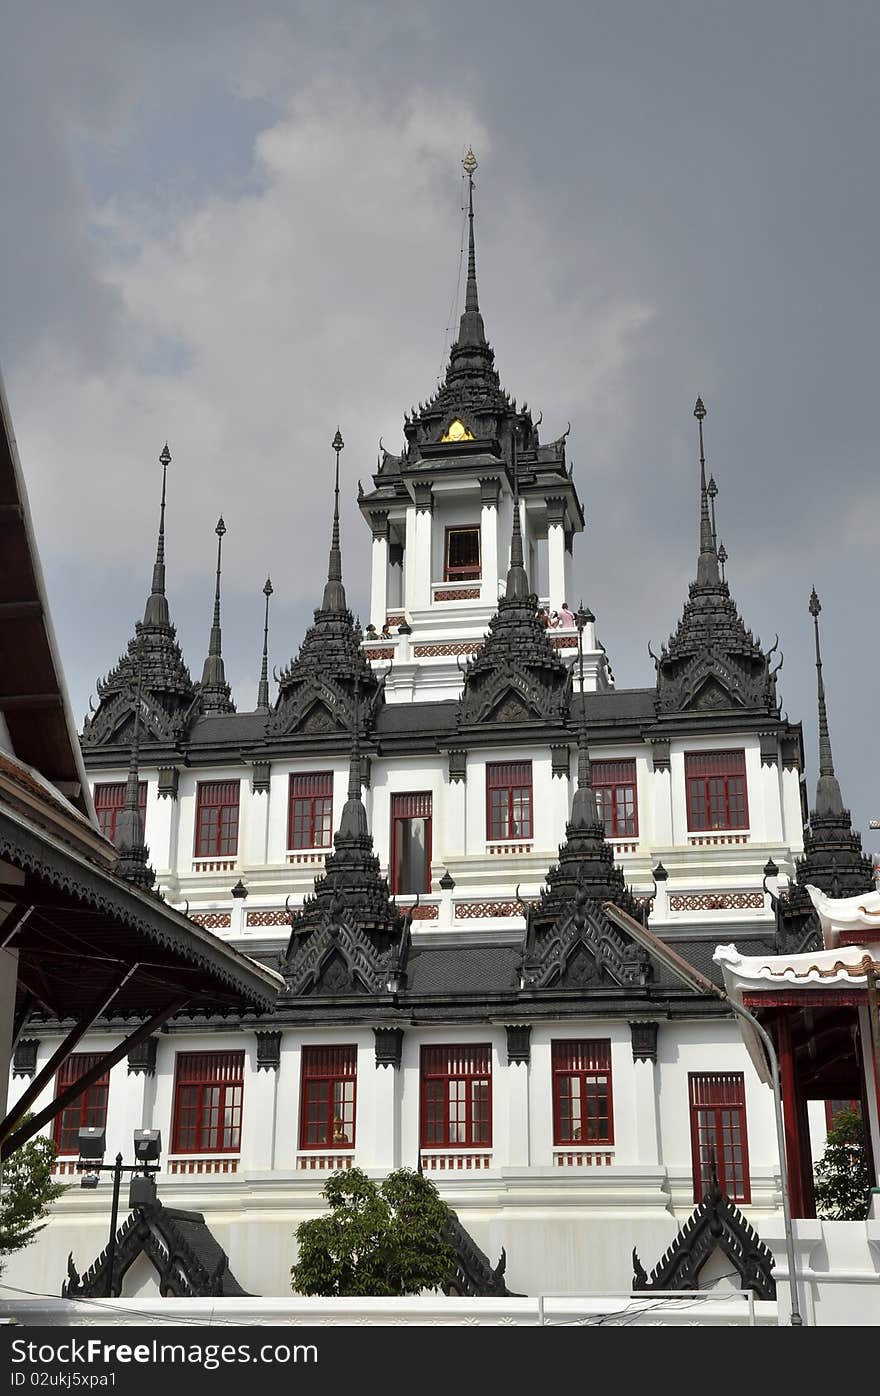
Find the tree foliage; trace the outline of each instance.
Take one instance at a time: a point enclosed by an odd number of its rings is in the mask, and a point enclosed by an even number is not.
[[[53,1175],[57,1151],[54,1142],[44,1136],[36,1136],[3,1161],[0,1183],[0,1257],[19,1251],[31,1242],[45,1224],[41,1221],[47,1214],[53,1201],[65,1190],[65,1185],[55,1181]]]
[[[392,1173],[379,1185],[361,1170],[354,1168],[330,1175],[322,1194],[329,1204],[330,1214],[303,1222],[295,1230],[299,1248],[299,1260],[291,1269],[292,1288],[299,1294],[329,1296],[402,1296],[442,1287],[453,1273],[456,1256],[446,1237],[451,1212],[439,1196],[435,1185],[421,1174],[405,1167]]]
[[[821,1218],[833,1220],[863,1220],[867,1217],[872,1182],[868,1167],[864,1127],[860,1112],[852,1109],[842,1109],[835,1113],[824,1152],[815,1169],[814,1188],[817,1213]]]

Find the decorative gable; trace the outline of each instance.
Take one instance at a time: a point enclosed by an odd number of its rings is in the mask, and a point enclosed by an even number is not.
[[[741,1288],[751,1290],[758,1299],[773,1300],[776,1296],[776,1285],[771,1272],[775,1263],[773,1255],[734,1203],[727,1199],[716,1177],[709,1191],[688,1219],[669,1248],[649,1276],[640,1262],[637,1252],[633,1250],[633,1291],[660,1290],[699,1290],[699,1275],[715,1251],[719,1249],[739,1276]]]
[[[580,989],[602,987],[644,986],[651,977],[651,964],[646,953],[612,926],[598,902],[582,896],[571,913],[539,938],[534,932],[532,911],[528,917],[523,957],[522,976],[524,988],[543,988]]]

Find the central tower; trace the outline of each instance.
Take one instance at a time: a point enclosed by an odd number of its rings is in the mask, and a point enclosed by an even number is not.
[[[457,696],[462,686],[461,666],[480,647],[505,586],[510,562],[514,501],[518,495],[523,555],[530,590],[551,613],[573,603],[570,569],[574,536],[584,530],[584,513],[564,454],[567,434],[543,445],[526,402],[520,406],[502,387],[479,307],[474,232],[474,174],[478,165],[470,148],[462,164],[467,178],[468,260],[465,304],[442,386],[404,417],[405,447],[399,456],[383,450],[371,492],[360,494],[359,506],[373,534],[370,620],[378,638],[368,640],[364,651],[376,668],[390,668],[385,687],[386,701],[437,700]],[[610,674],[591,621],[584,637],[587,648],[584,683],[591,689],[610,687]],[[578,646],[572,625],[553,629],[551,638],[561,657],[572,663]]]

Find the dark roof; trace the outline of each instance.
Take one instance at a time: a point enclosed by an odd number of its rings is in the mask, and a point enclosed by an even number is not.
[[[442,948],[412,947],[407,969],[407,992],[414,995],[502,993],[517,989],[519,985],[518,969],[522,954],[520,946],[500,945],[468,946],[462,945]]]

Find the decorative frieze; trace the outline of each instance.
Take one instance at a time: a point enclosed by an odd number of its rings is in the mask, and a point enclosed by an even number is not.
[[[570,1167],[611,1166],[613,1159],[613,1154],[606,1151],[588,1150],[568,1150],[554,1152],[554,1167]]]
[[[429,1153],[421,1152],[421,1167],[426,1171],[438,1171],[442,1172],[461,1171],[478,1171],[488,1169],[491,1163],[491,1154],[487,1153],[474,1154],[461,1152],[445,1153]]]
[[[255,1034],[257,1047],[257,1070],[278,1070],[280,1066],[280,1051],[282,1036],[281,1030],[257,1030]]]
[[[190,912],[188,918],[196,924],[205,929],[213,930],[218,929],[227,929],[231,927],[231,912]]]
[[[654,1021],[635,1021],[630,1023],[632,1054],[634,1061],[647,1061],[656,1062],[657,1056],[658,1022]]]
[[[570,773],[570,747],[566,744],[551,745],[551,761],[552,777],[568,777]]]
[[[176,801],[178,795],[179,773],[179,768],[175,766],[160,766],[158,772],[158,797],[163,798],[169,798]]]
[[[551,635],[549,636],[551,645],[556,649],[577,649],[577,636],[572,634],[564,635]]]
[[[448,772],[450,782],[466,782],[467,776],[467,751],[463,749],[451,749],[448,753]]]
[[[253,766],[252,787],[254,792],[261,792],[265,793],[269,791],[270,783],[271,763],[267,761],[254,761]]]
[[[402,1028],[394,1027],[373,1029],[375,1041],[375,1066],[390,1067],[397,1069],[401,1067],[404,1032]]]
[[[516,1063],[528,1064],[530,1060],[530,1047],[531,1025],[506,1025],[507,1041],[507,1051],[508,1065]]]
[[[368,514],[373,540],[388,540],[388,519],[389,515],[387,510],[371,510]]]
[[[764,892],[738,893],[674,895],[669,896],[669,911],[763,910],[765,903]]]
[[[556,496],[546,498],[547,526],[564,526],[566,518],[566,501],[564,497]]]
[[[442,657],[473,654],[482,648],[483,640],[473,640],[471,641],[442,643],[432,644],[418,644],[413,647],[413,653],[416,658]],[[375,657],[374,652],[371,652],[371,657]]]
[[[377,646],[371,642],[365,640],[363,647],[365,652],[366,658],[372,661],[376,660],[393,659],[395,651],[393,646]]]
[[[479,479],[481,507],[498,507],[500,491],[500,480],[496,477]]]
[[[779,743],[776,733],[761,733],[759,737],[760,747],[760,759],[762,765],[776,765],[779,760]]]
[[[197,1157],[187,1156],[168,1160],[168,1171],[171,1175],[184,1174],[234,1174],[238,1172],[239,1157],[221,1156]]]
[[[474,901],[472,902],[456,902],[455,907],[455,919],[474,919],[506,917],[516,916],[520,917],[524,915],[523,906],[517,901]],[[526,906],[531,904],[526,902]]]
[[[248,911],[246,915],[246,927],[290,926],[290,913],[284,908],[277,909]]]
[[[717,834],[703,836],[689,836],[689,843],[691,847],[741,845],[748,844],[748,834],[723,835]]]
[[[142,1074],[151,1078],[155,1076],[158,1039],[154,1037],[149,1037],[129,1052],[127,1058],[127,1068],[128,1074]]]
[[[12,1074],[13,1078],[24,1077],[32,1078],[35,1074],[39,1043],[39,1039],[20,1039],[16,1045],[13,1060]]]
[[[455,588],[435,588],[433,594],[434,601],[452,601],[476,599],[481,599],[481,587],[472,587]]]
[[[297,1156],[297,1169],[311,1171],[334,1171],[351,1169],[353,1163],[354,1155],[353,1151],[346,1154],[327,1155],[316,1153],[301,1154]]]
[[[434,499],[432,491],[433,480],[415,480],[413,484],[413,492],[417,513],[425,512],[433,515],[434,507]]]
[[[402,626],[405,622],[405,612],[390,612],[386,614],[386,624],[389,626]]]
[[[784,769],[801,770],[801,756],[799,739],[794,735],[785,735],[781,738],[782,764]]]
[[[670,744],[668,739],[656,739],[651,742],[653,767],[654,771],[666,770],[670,770],[671,761],[670,758]]]

